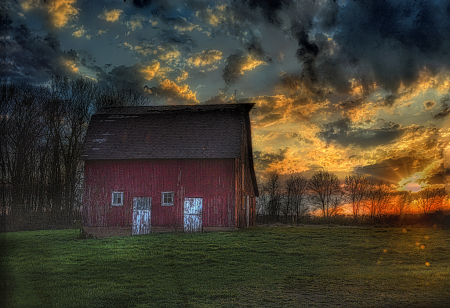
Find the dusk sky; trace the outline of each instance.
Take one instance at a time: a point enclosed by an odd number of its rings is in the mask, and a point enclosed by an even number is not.
[[[254,0],[216,1],[111,0],[107,1],[65,0],[15,0],[0,4],[1,25],[0,36],[1,55],[0,69],[3,80],[46,85],[53,74],[76,78],[83,75],[102,86],[110,84],[119,89],[130,87],[146,93],[155,104],[185,104],[254,103],[255,107],[251,114],[253,129],[253,144],[256,172],[263,179],[267,171],[278,170],[282,173],[303,172],[307,177],[323,167],[341,177],[357,172],[368,174],[408,189],[429,184],[444,184],[444,158],[450,139],[450,6],[448,1],[319,0],[291,1],[287,0],[259,1]]]

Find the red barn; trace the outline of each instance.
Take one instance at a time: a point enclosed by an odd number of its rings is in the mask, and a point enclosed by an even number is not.
[[[175,230],[191,232],[200,231],[231,230],[255,225],[256,216],[255,201],[258,191],[253,164],[251,133],[249,113],[254,104],[220,104],[216,105],[187,105],[140,107],[117,107],[101,110],[92,116],[81,154],[85,164],[83,210],[83,226],[88,233],[100,235],[146,234],[157,231]]]

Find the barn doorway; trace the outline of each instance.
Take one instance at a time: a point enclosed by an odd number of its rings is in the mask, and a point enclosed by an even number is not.
[[[133,216],[132,235],[150,234],[151,230],[151,197],[133,197]]]
[[[202,198],[185,198],[184,205],[184,232],[202,232]]]

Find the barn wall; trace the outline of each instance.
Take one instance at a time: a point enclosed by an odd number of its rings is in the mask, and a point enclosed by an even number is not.
[[[254,184],[254,179],[252,176],[252,169],[250,159],[252,155],[250,146],[248,136],[251,133],[250,122],[248,118],[243,122],[243,126],[241,140],[241,145],[240,158],[235,160],[236,188],[236,203],[235,214],[236,226],[241,227],[247,227],[247,216],[245,202],[245,196],[249,196],[249,217],[248,226],[256,226],[256,202]]]
[[[85,161],[84,226],[89,227],[117,226],[130,227],[132,223],[132,203],[133,197],[152,197],[152,228],[157,227],[175,229],[183,227],[183,201],[185,197],[194,197],[203,198],[203,227],[234,227],[235,182],[233,177],[234,169],[234,159],[214,159],[202,160],[190,159],[188,160],[145,160]],[[174,206],[161,206],[161,193],[165,191],[174,191]],[[111,206],[111,196],[113,191],[124,191],[124,206]]]

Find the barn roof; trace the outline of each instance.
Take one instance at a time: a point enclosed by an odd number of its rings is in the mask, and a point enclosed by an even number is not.
[[[186,105],[131,107],[115,107],[103,109],[92,116],[80,157],[85,160],[104,159],[149,159],[206,158],[235,158],[240,157],[242,132],[244,121],[254,104],[218,104],[214,105]]]

